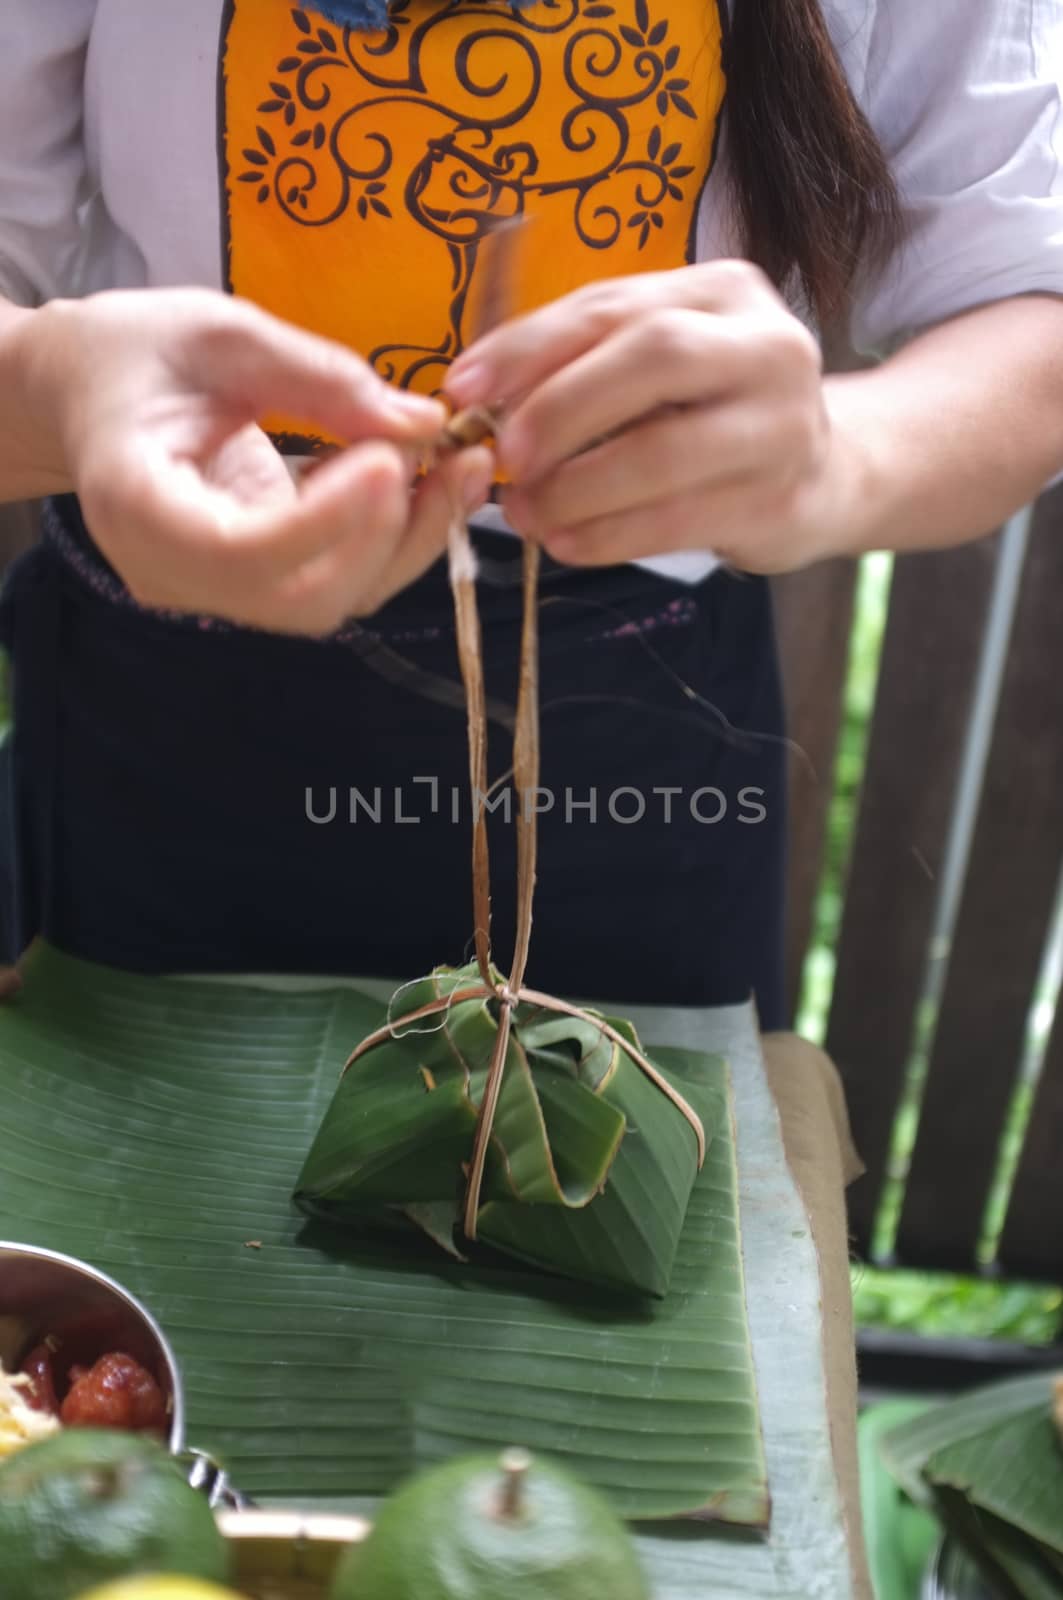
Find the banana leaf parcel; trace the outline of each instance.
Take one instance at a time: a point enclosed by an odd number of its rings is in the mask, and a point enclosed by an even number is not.
[[[393,999],[401,1014],[356,1047],[296,1187],[298,1205],[356,1225],[400,1217],[417,1224],[459,1258],[475,1243],[565,1276],[659,1298],[666,1293],[695,1178],[705,1162],[709,1136],[703,1121],[677,1084],[644,1054],[633,1026],[525,987],[536,865],[536,805],[539,775],[538,640],[537,636],[539,549],[528,539],[523,542],[523,614],[513,756],[517,794],[517,922],[512,969],[505,977],[491,963],[487,799],[486,694],[475,584],[476,564],[464,518],[456,507],[450,531],[450,576],[468,724],[475,962],[464,968],[437,967],[429,977],[405,985]]]
[[[700,1160],[699,1139],[677,1084],[645,1058],[633,1026],[595,1012],[557,1011],[528,999],[514,1008],[476,1215],[476,1237],[480,1244],[554,1272],[656,1297],[666,1294]],[[463,1260],[461,1189],[502,1025],[497,1001],[473,966],[439,970],[404,992],[404,1018],[372,1033],[353,1054],[297,1184],[296,1201],[303,1209],[357,1225],[403,1216]]]

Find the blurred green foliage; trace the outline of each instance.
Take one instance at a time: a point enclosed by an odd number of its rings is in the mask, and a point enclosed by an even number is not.
[[[875,553],[862,559],[858,576],[846,689],[828,818],[825,853],[796,1028],[804,1035],[822,1044],[826,1032],[847,877],[853,843],[875,697],[894,561],[889,553]]]
[[[1047,1344],[1058,1338],[1063,1312],[1063,1290],[1055,1287],[909,1271],[874,1269],[857,1265],[852,1272],[855,1315],[859,1325],[941,1336],[1008,1339],[1031,1344]]]

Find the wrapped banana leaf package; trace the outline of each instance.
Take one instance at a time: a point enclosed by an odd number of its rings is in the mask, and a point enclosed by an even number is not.
[[[443,968],[401,992],[401,1013],[355,1050],[299,1180],[297,1200],[305,1209],[359,1226],[398,1212],[455,1254],[467,1255],[471,1241],[551,1271],[654,1297],[665,1294],[706,1136],[701,1119],[661,1070],[646,1059],[632,1025],[530,994],[511,1008],[498,998],[499,976],[489,987],[473,965],[458,970]],[[508,1033],[496,1073],[499,1084],[472,1227],[465,1228],[465,1207],[473,1150],[503,1029]]]

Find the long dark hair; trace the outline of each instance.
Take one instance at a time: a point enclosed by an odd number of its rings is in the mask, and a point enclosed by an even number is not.
[[[876,134],[856,101],[835,50],[818,0],[732,0],[732,16],[726,39],[728,159],[745,252],[780,288],[796,276],[822,323],[840,311],[861,262],[882,256],[901,241],[901,216],[896,182]]]

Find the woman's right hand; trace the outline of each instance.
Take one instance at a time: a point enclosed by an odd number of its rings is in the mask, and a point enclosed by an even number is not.
[[[462,451],[410,493],[420,447],[436,436],[446,416],[440,404],[394,390],[348,349],[294,328],[246,302],[209,290],[109,291],[77,301],[54,301],[20,320],[25,399],[34,443],[46,443],[48,479],[75,489],[95,540],[137,600],[148,606],[204,613],[275,631],[314,635],[330,633],[348,617],[368,615],[424,571],[442,553],[454,502],[472,510],[487,494],[492,465],[486,450]],[[282,458],[254,420],[274,410],[297,416],[350,443],[294,484]]]

